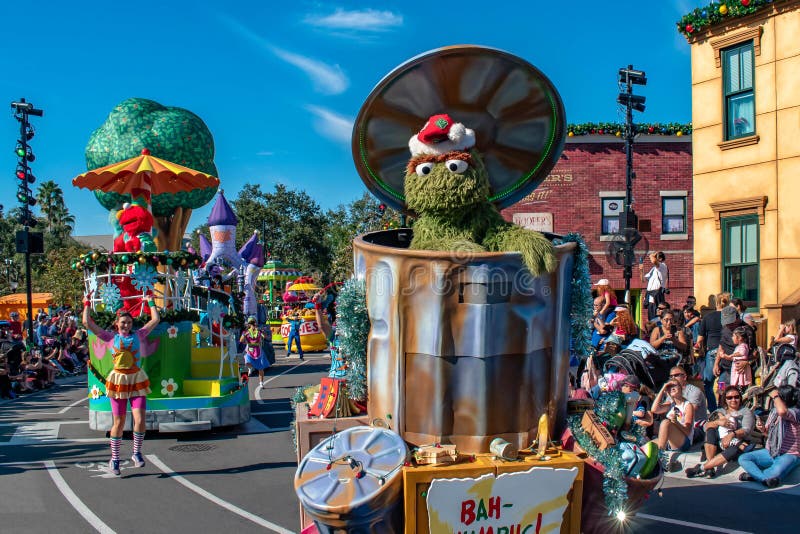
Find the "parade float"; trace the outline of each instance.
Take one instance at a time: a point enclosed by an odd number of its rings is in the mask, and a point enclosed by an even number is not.
[[[416,218],[412,227],[365,234],[354,240],[355,274],[364,286],[368,328],[364,383],[369,425],[336,419],[340,431],[315,444],[297,443],[302,456],[294,482],[302,510],[303,532],[600,532],[611,524],[604,519],[629,510],[611,506],[629,504],[620,485],[584,488],[587,450],[567,450],[557,438],[567,429],[570,350],[588,350],[586,331],[591,308],[588,253],[579,235],[543,236],[503,221],[498,210],[520,200],[538,186],[559,159],[566,133],[563,106],[557,91],[545,75],[523,59],[498,50],[472,46],[454,46],[430,52],[406,62],[380,81],[362,107],[354,125],[352,148],[356,166],[367,187],[383,202]],[[589,519],[583,503],[602,508],[602,520]],[[316,422],[298,420],[298,435],[304,436]],[[575,430],[583,444],[598,434]],[[586,489],[607,499],[584,499]]]
[[[303,276],[286,285],[286,289],[282,296],[282,300],[284,304],[284,311],[280,328],[282,342],[288,351],[289,336],[291,327],[290,320],[295,312],[302,322],[299,328],[301,346],[304,352],[318,352],[325,351],[328,347],[328,341],[317,322],[314,310],[310,305],[312,297],[323,288],[314,283],[313,277]]]
[[[278,260],[270,260],[264,264],[257,277],[259,292],[263,297],[258,301],[265,306],[267,311],[267,322],[272,333],[273,343],[285,343],[281,333],[281,327],[284,310],[283,301],[281,296],[286,290],[286,286],[304,274],[298,267],[285,264]]]
[[[180,239],[185,231],[192,209],[206,204],[216,192],[219,184],[213,162],[213,143],[210,133],[199,117],[184,109],[164,106],[146,99],[129,99],[116,106],[104,124],[93,133],[86,150],[88,172],[73,179],[73,185],[91,190],[108,212],[114,231],[113,251],[91,250],[72,261],[73,268],[83,271],[86,290],[96,324],[109,329],[120,309],[131,313],[136,324],[147,322],[145,301],[153,299],[160,310],[161,322],[142,344],[140,364],[150,378],[152,392],[148,395],[146,426],[148,430],[183,431],[235,425],[250,420],[249,392],[239,381],[236,333],[242,322],[241,306],[230,293],[195,283],[195,274],[204,261],[199,255],[180,249]],[[88,367],[89,425],[94,430],[110,430],[112,422],[111,405],[105,393],[105,377],[113,367],[110,345],[89,334],[90,358]],[[193,332],[198,326],[213,333],[207,342],[199,341]],[[257,251],[251,243],[247,256],[255,262],[253,269],[259,271]],[[176,163],[176,159],[195,168]]]

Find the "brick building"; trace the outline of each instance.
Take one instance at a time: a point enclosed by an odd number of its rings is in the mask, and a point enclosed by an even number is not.
[[[524,199],[501,212],[506,219],[530,228],[562,234],[577,232],[583,236],[590,251],[590,269],[593,282],[607,277],[621,300],[624,295],[623,268],[610,261],[606,252],[618,228],[618,216],[623,210],[625,191],[625,151],[623,139],[610,135],[584,135],[568,138],[560,160],[545,181]],[[636,177],[633,183],[633,206],[639,217],[639,229],[648,242],[650,251],[664,251],[670,275],[668,302],[674,305],[683,305],[687,296],[693,293],[692,154],[691,136],[644,134],[635,139],[633,160]],[[635,266],[631,283],[631,299],[636,312],[639,308],[643,285],[639,280],[639,270]],[[637,260],[641,260],[646,249],[639,245]],[[698,305],[704,304],[708,296],[698,296]]]

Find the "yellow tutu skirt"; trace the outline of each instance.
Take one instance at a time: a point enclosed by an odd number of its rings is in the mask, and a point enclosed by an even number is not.
[[[145,396],[151,392],[149,379],[144,370],[137,368],[127,369],[113,369],[106,379],[106,394],[109,398],[122,399],[127,399],[140,396]]]

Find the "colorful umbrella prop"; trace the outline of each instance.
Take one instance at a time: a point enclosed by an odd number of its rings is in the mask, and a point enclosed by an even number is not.
[[[219,186],[219,178],[152,156],[146,147],[139,156],[83,173],[72,180],[73,185],[77,187],[121,194],[129,194],[138,189],[150,190],[151,194],[177,193]]]

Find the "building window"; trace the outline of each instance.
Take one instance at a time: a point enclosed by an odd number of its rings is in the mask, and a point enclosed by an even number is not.
[[[683,234],[687,233],[686,224],[686,197],[662,197],[662,234]]]
[[[601,234],[606,235],[617,233],[620,231],[619,217],[623,214],[624,198],[614,198],[602,198],[602,211]]]
[[[759,286],[759,222],[757,215],[722,218],[723,288],[732,294],[734,298],[741,298],[748,308],[758,308]]]
[[[755,130],[753,41],[748,41],[741,44],[722,50],[724,94],[725,140],[730,140],[755,135]]]

